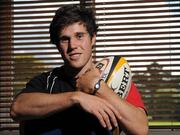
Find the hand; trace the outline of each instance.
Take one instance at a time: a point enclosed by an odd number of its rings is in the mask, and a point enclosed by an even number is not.
[[[106,101],[105,100],[93,95],[91,95],[84,93],[80,92],[78,97],[77,99],[79,104],[83,109],[91,114],[92,114],[98,119],[100,123],[103,127],[109,129],[110,131],[113,127],[117,127],[118,125],[117,118],[120,118],[118,113],[116,109],[110,104]]]
[[[100,72],[97,68],[93,67],[93,68],[88,70],[76,80],[76,87],[78,91],[82,91],[86,93],[93,94],[94,92],[94,87],[95,83],[97,83],[100,77]]]

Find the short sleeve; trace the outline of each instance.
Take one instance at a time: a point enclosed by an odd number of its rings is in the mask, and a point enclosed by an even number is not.
[[[128,95],[126,99],[129,103],[133,104],[134,106],[144,108],[142,109],[146,110],[142,99],[141,96],[141,95],[137,89],[134,83],[132,82],[131,88]]]
[[[47,73],[43,73],[41,74],[37,76],[36,76],[33,78],[27,83],[25,88],[23,89],[22,89],[21,93],[37,92],[39,92],[47,93],[49,91],[46,89],[47,85],[46,87],[47,81]]]

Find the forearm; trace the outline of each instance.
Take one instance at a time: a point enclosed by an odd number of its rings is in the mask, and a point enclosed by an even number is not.
[[[132,134],[147,134],[147,127],[148,129],[147,122],[147,117],[144,110],[140,108],[134,106],[129,103],[123,99],[122,99],[118,96],[104,83],[102,83],[102,87],[101,88],[96,94],[98,96],[106,100],[111,104],[118,110],[119,114],[118,120],[120,125],[127,133]]]
[[[11,107],[11,115],[14,119],[18,120],[25,119],[29,119],[38,117],[42,117],[53,114],[54,113],[58,111],[61,111],[75,104],[72,98],[74,96],[75,92],[68,92],[64,93],[56,94],[36,93],[24,93],[18,96],[14,101]]]

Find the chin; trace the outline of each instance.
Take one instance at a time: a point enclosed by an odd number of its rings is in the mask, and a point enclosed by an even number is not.
[[[76,64],[71,66],[74,68],[79,69],[80,69],[84,67],[84,65],[78,64],[80,65]]]
[[[76,62],[78,61],[74,62],[70,62],[66,65],[68,65],[73,68],[78,69],[82,68],[86,65],[80,62]]]

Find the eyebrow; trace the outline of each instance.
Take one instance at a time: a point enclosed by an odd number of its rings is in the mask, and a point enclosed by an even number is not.
[[[67,38],[68,39],[69,38],[70,40],[70,36],[64,35],[63,35],[58,38],[60,39],[66,39]],[[80,34],[84,35],[88,33],[86,32],[77,32],[76,31],[75,36]]]
[[[66,35],[61,35],[61,33],[59,39],[66,38],[70,38],[70,36]]]
[[[76,34],[86,34],[86,32],[76,32]]]
[[[59,40],[69,40],[70,38],[71,37],[65,35],[60,37],[59,36]]]

